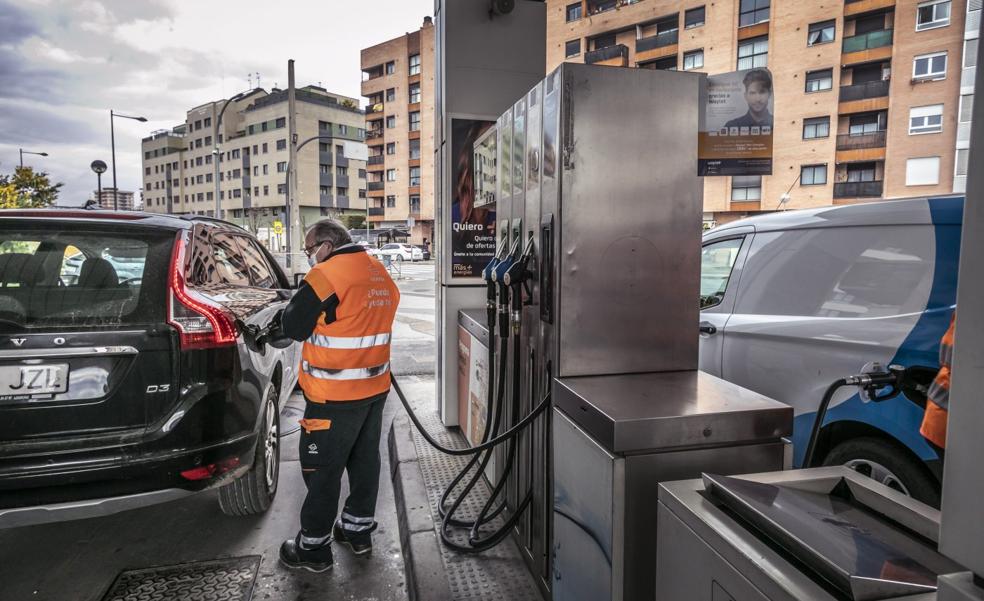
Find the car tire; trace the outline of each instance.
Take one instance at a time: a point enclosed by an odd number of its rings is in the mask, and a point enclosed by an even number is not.
[[[395,257],[398,262],[402,262],[404,259],[403,255],[401,254],[397,254],[396,257]]]
[[[277,491],[279,480],[280,454],[279,433],[279,411],[278,394],[272,385],[268,391],[263,410],[263,418],[257,443],[252,467],[248,472],[234,481],[220,488],[218,494],[220,510],[228,516],[246,516],[264,513],[271,505]]]
[[[864,437],[845,441],[837,445],[828,453],[823,462],[823,466],[846,465],[865,475],[872,476],[877,480],[926,504],[938,508],[940,505],[941,495],[938,484],[923,465],[909,456],[907,451],[897,444],[876,438]]]

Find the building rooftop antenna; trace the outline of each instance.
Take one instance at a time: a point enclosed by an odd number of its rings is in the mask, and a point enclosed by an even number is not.
[[[252,73],[248,73],[247,77],[248,83],[248,89],[253,89],[252,80]]]
[[[261,84],[261,80],[260,73],[258,72],[256,72],[256,87],[258,88],[262,87]]]

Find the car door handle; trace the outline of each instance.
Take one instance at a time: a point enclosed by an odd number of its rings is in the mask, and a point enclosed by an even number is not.
[[[701,334],[705,334],[712,335],[717,333],[717,327],[713,324],[707,321],[699,322],[699,330]]]

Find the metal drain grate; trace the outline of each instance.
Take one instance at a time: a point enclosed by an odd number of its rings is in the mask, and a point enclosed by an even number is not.
[[[456,600],[499,601],[540,601],[542,598],[513,541],[509,539],[494,548],[479,555],[465,555],[440,547],[452,594]],[[467,457],[451,457],[434,450],[413,430],[414,441],[435,524],[440,528],[440,517],[437,511],[437,504],[444,489],[467,462]],[[430,400],[412,403],[422,423],[437,441],[444,446],[463,447],[467,444],[459,432],[446,430],[431,406]],[[483,480],[475,488],[456,513],[459,519],[472,519],[479,514],[491,491]],[[455,542],[463,543],[467,541],[467,531],[453,530]],[[498,518],[485,528],[491,529],[501,525],[502,519]]]
[[[243,557],[205,561],[176,565],[123,571],[101,601],[248,601],[252,598],[253,586],[260,562],[260,556]]]

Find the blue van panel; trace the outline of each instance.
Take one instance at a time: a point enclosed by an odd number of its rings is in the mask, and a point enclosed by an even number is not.
[[[934,223],[937,262],[927,307],[892,359],[892,363],[907,366],[918,365],[939,368],[939,344],[948,327],[955,305],[963,207],[963,198],[959,197],[928,198],[932,222]],[[886,433],[905,445],[924,461],[939,459],[938,455],[919,433],[924,410],[913,402],[901,397],[882,403],[863,403],[858,393],[848,400],[830,409],[823,425],[838,421],[850,421],[864,423]],[[794,422],[794,465],[800,468],[816,412],[798,415]]]

